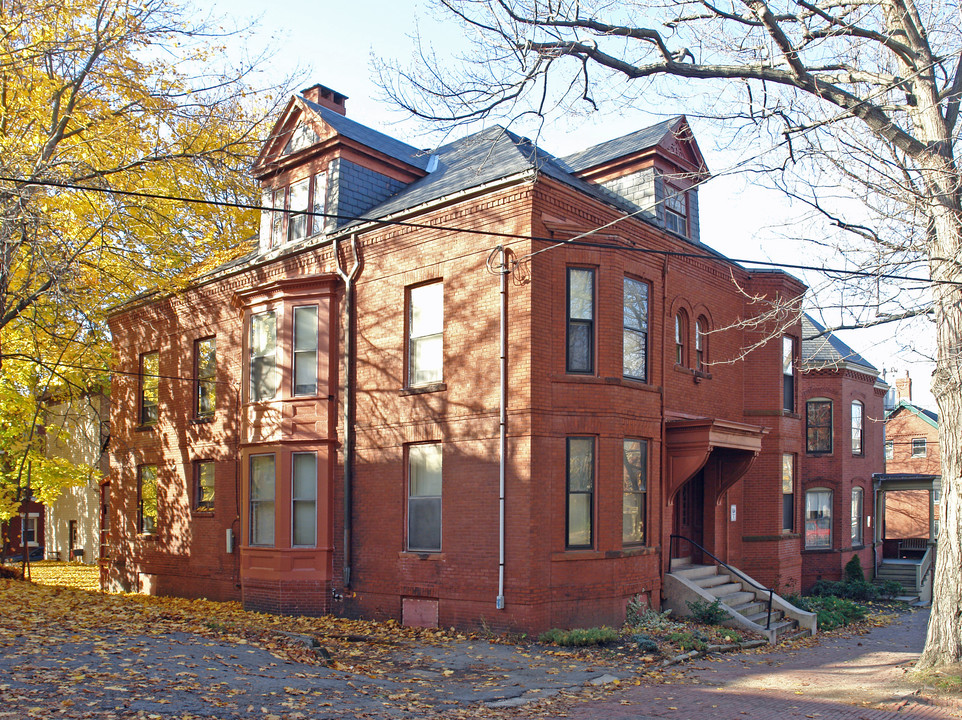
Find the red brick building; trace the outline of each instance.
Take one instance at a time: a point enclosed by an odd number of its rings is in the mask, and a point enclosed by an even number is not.
[[[699,242],[698,185],[709,173],[683,116],[560,159],[497,126],[426,153],[346,118],[343,96],[318,85],[291,100],[254,168],[266,205],[257,251],[169,297],[144,297],[121,308],[111,320],[119,371],[113,386],[110,561],[105,582],[113,588],[242,600],[247,607],[271,611],[399,618],[408,623],[525,629],[622,622],[626,600],[640,594],[657,606],[672,556],[699,558],[705,550],[772,586],[797,589],[803,575],[803,463],[806,459],[800,323],[774,335],[772,327],[738,324],[759,312],[755,297],[792,301],[806,288],[783,271],[748,271]]]
[[[881,464],[884,415],[883,402],[888,386],[879,380],[879,370],[835,336],[824,333],[824,327],[807,315],[802,318],[803,348],[802,402],[806,425],[805,456],[802,462],[801,488],[803,493],[804,520],[802,562],[802,588],[807,590],[817,579],[841,580],[845,564],[856,554],[869,575],[873,569],[874,495],[872,480]]]

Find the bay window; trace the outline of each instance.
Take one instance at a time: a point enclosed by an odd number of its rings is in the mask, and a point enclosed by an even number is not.
[[[594,437],[569,437],[566,441],[566,548],[571,549],[591,548],[593,544],[594,466]]]

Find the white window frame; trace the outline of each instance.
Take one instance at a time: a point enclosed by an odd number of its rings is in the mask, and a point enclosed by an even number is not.
[[[316,452],[294,452],[291,457],[291,539],[292,547],[315,547],[317,543],[317,509],[318,461]],[[300,524],[300,520],[310,518],[306,527]],[[299,472],[306,472],[306,477],[299,477]]]
[[[443,383],[444,330],[443,282],[437,281],[410,287],[407,292],[408,310],[407,316],[408,328],[408,387],[417,387]]]
[[[809,488],[805,494],[805,529],[803,537],[804,546],[806,550],[824,550],[833,548],[832,516],[834,496],[831,488]],[[810,517],[813,511],[810,499],[820,495],[827,496],[827,506],[820,503],[816,512],[821,512],[823,507],[827,507],[827,515],[823,514],[816,517]],[[809,527],[811,522],[814,530],[819,530],[824,527],[827,531],[825,541],[810,542]],[[818,536],[822,533],[815,532],[814,536]]]
[[[406,547],[409,552],[440,552],[442,548],[443,526],[443,452],[441,443],[421,443],[408,446],[407,456],[408,496],[406,531]],[[415,529],[414,524],[423,517],[433,521],[436,517],[436,537],[431,537],[428,542],[423,542],[421,528]]]
[[[276,517],[275,512],[277,489],[277,459],[274,453],[250,455],[248,463],[249,473],[248,487],[249,491],[249,509],[248,528],[249,546],[273,547],[276,539]],[[255,463],[269,459],[271,464],[271,476],[269,486],[263,489],[270,492],[263,492],[255,497]],[[261,520],[269,518],[269,540],[264,525],[260,525]]]

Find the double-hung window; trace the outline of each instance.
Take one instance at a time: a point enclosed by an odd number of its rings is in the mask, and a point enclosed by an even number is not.
[[[566,499],[566,547],[570,549],[580,549],[593,547],[594,475],[595,471],[594,437],[568,437],[566,447],[566,484],[567,488]]]
[[[853,547],[859,547],[863,545],[862,531],[863,523],[863,515],[864,511],[863,506],[863,489],[859,487],[853,487],[851,501],[851,542]]]
[[[851,427],[852,455],[863,455],[864,420],[863,404],[858,401],[853,401],[851,405]]]
[[[411,445],[408,450],[408,520],[407,549],[413,551],[436,552],[441,550],[442,474],[442,460],[441,443]]]
[[[317,518],[317,457],[315,452],[299,452],[292,455],[293,460],[292,475],[292,545],[297,546],[316,546]]]
[[[794,531],[794,498],[795,476],[795,456],[791,454],[783,454],[782,469],[782,530],[788,532]]]
[[[783,410],[791,413],[795,413],[795,376],[794,365],[795,345],[794,338],[787,336],[783,336],[782,359],[783,393]]]
[[[249,536],[251,545],[272,546],[274,542],[275,514],[275,456],[271,454],[250,456],[250,481],[249,485],[250,501],[250,518]]]
[[[675,363],[682,366],[686,366],[686,360],[688,324],[687,316],[684,311],[679,311],[675,317]]]
[[[631,278],[625,277],[624,282],[623,323],[623,373],[625,377],[645,381],[647,377],[648,302],[648,284]]]
[[[140,425],[152,425],[157,423],[159,416],[159,352],[151,352],[141,355],[140,360]]]
[[[814,489],[806,492],[805,528],[804,544],[806,549],[827,549],[832,547],[832,492],[827,489]]]
[[[832,453],[832,401],[825,399],[814,399],[806,402],[807,452],[812,453]]]
[[[252,315],[250,329],[250,400],[254,402],[274,399],[278,384],[276,353],[277,348],[276,317],[274,311],[269,311]]]
[[[707,320],[703,317],[699,317],[695,323],[695,369],[701,372],[705,372],[707,361]]]
[[[206,418],[214,415],[216,400],[216,338],[210,337],[196,341],[195,348],[194,368],[195,388],[195,416],[199,418]]]
[[[428,284],[413,287],[408,290],[409,311],[408,316],[408,384],[413,387],[443,382],[443,332],[444,326],[443,285],[440,281]]]
[[[312,396],[317,394],[318,376],[318,313],[317,306],[303,306],[293,308],[293,360],[294,396]]]
[[[203,511],[212,511],[214,507],[215,485],[215,463],[211,461],[199,461],[195,463],[194,470],[195,480],[194,484],[195,490],[195,501],[194,506],[196,510]]]
[[[138,532],[144,534],[151,534],[156,533],[158,517],[158,498],[157,465],[140,465],[138,469]]]
[[[308,222],[308,211],[310,210],[309,177],[292,184],[289,191],[288,241],[294,241],[307,236]]]
[[[642,544],[646,541],[647,454],[647,441],[626,438],[623,442],[623,545]]]
[[[567,274],[566,371],[570,373],[590,374],[594,372],[594,360],[595,270],[588,268],[580,268],[568,267]]]
[[[912,438],[911,453],[911,458],[922,458],[926,457],[927,451],[927,447],[926,438]]]

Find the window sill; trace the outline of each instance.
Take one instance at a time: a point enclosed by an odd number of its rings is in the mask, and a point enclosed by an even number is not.
[[[212,415],[205,416],[196,416],[190,419],[191,424],[208,424],[214,422],[216,416]]]
[[[192,516],[211,517],[214,515],[214,508],[195,508],[192,512]]]
[[[563,561],[561,562],[569,561],[592,560],[601,559],[605,559],[605,553],[599,551],[588,549],[573,549],[562,552],[553,552],[550,559],[552,562]]]
[[[836,554],[842,551],[832,548],[803,548],[802,552],[809,554]]]
[[[446,391],[447,389],[446,383],[441,382],[422,386],[409,387],[401,388],[400,393],[402,397],[407,396],[424,394],[436,392]]]
[[[144,424],[138,425],[134,427],[134,432],[152,432],[156,427],[158,423],[153,423],[149,424]]]
[[[605,552],[605,558],[626,558],[653,555],[659,552],[659,547],[638,545],[636,546],[626,546],[619,550]]]
[[[159,536],[155,533],[138,533],[136,537],[138,540],[151,541],[157,541]]]
[[[826,457],[831,457],[834,453],[831,451],[822,451],[818,452],[814,451],[806,451],[806,456],[815,458]]]
[[[409,551],[402,551],[398,553],[398,559],[405,560],[440,561],[445,559],[444,553],[440,551],[425,552]]]

